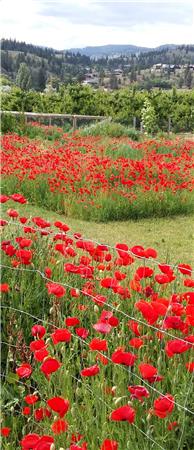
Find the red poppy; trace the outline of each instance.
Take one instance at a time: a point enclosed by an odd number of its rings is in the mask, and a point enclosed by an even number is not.
[[[33,336],[40,338],[40,339],[45,335],[46,331],[45,327],[41,325],[37,325],[39,324],[35,325],[34,325],[31,330],[32,337]]]
[[[4,203],[8,201],[10,197],[6,195],[0,194],[0,203]]]
[[[135,410],[131,407],[127,405],[126,405],[114,410],[111,414],[110,419],[114,421],[128,421],[129,423],[133,423],[135,419]]]
[[[62,329],[58,329],[53,333],[51,335],[52,340],[54,345],[55,345],[61,342],[70,342],[71,338],[71,334],[69,330],[61,328]]]
[[[11,431],[11,428],[7,427],[2,427],[1,430],[1,435],[4,437],[8,437]]]
[[[10,209],[7,210],[7,214],[12,218],[16,218],[20,215],[19,214],[16,210],[10,208]]]
[[[43,228],[50,227],[50,223],[43,219],[44,218],[38,217],[33,217],[32,220],[38,227]]]
[[[194,362],[189,362],[185,364],[186,367],[189,372],[194,372]]]
[[[142,339],[135,337],[137,338],[133,338],[129,341],[129,345],[133,347],[138,349],[139,348],[144,344],[144,343]]]
[[[88,337],[89,333],[89,332],[90,331],[85,328],[81,327],[82,328],[76,328],[76,330],[75,330],[77,335],[84,340]]]
[[[30,377],[32,373],[32,369],[31,365],[27,363],[23,363],[20,367],[16,369],[16,372],[20,379],[21,378],[28,378]]]
[[[135,308],[136,308],[140,311],[147,322],[151,325],[153,325],[157,320],[159,316],[159,315],[151,303],[146,302],[148,301],[141,300],[140,301],[135,303]]]
[[[102,340],[98,338],[94,338],[94,340],[93,338],[89,345],[90,350],[95,351],[107,351],[108,349],[107,341],[106,340]]]
[[[113,440],[107,439],[106,438],[103,442],[101,447],[100,450],[118,450],[118,442]]]
[[[44,340],[40,339],[36,340],[35,340],[30,343],[30,350],[33,352],[41,349],[45,347],[46,344]]]
[[[98,365],[97,364],[92,366],[91,366],[82,370],[81,372],[81,376],[85,377],[89,377],[97,375],[100,371],[100,369]]]
[[[48,357],[43,363],[40,368],[40,369],[44,374],[47,378],[48,379],[50,378],[50,374],[56,371],[60,368],[61,364],[54,358]]]
[[[170,422],[167,427],[168,430],[170,431],[179,426],[178,422],[176,421],[172,421],[174,422]]]
[[[139,370],[141,374],[142,378],[148,380],[154,376],[157,375],[158,371],[155,367],[149,364],[143,363],[141,363],[138,367]]]
[[[31,433],[33,434],[28,434],[24,436],[24,437],[21,441],[21,445],[23,450],[31,449],[35,449],[40,439],[39,435],[37,434],[35,434]]]
[[[52,270],[48,267],[47,266],[44,270],[45,275],[47,278],[51,278],[52,274]]]
[[[132,353],[128,352],[124,352],[122,349],[118,349],[112,354],[111,359],[115,364],[120,364],[128,366],[133,366],[137,357],[137,356]]]
[[[142,402],[144,397],[147,397],[147,399],[150,395],[148,390],[144,387],[140,385],[135,385],[133,386],[128,386],[128,390],[131,394],[131,399],[137,399],[141,402]]]
[[[26,416],[31,414],[31,410],[30,407],[23,407],[22,410],[22,415]]]
[[[27,404],[31,405],[36,403],[39,399],[40,398],[36,395],[34,394],[30,394],[26,396],[25,395],[24,399]]]
[[[71,327],[71,326],[73,327],[80,324],[80,320],[76,317],[67,317],[65,320],[66,326]]]
[[[42,421],[43,420],[48,417],[48,418],[51,417],[51,412],[48,408],[42,407],[39,408],[34,410],[34,419],[38,422]]]
[[[67,412],[69,408],[70,404],[68,400],[61,397],[54,397],[48,400],[47,399],[47,404],[54,412],[58,413],[61,418],[65,417],[64,416]]]
[[[6,283],[2,284],[0,284],[0,292],[6,293],[9,292],[9,285]]]
[[[183,274],[188,276],[191,275],[192,269],[192,267],[188,264],[179,264],[178,267],[179,272],[181,272]]]
[[[49,354],[49,353],[45,347],[43,348],[41,348],[41,349],[34,352],[34,359],[40,362],[42,362]]]
[[[191,348],[191,344],[180,340],[181,339],[175,339],[167,342],[165,349],[165,351],[168,357],[173,357],[175,353],[176,354],[180,354],[190,349]]]
[[[174,408],[174,399],[172,395],[170,394],[166,394],[165,396],[161,395],[159,398],[154,401],[154,415],[160,418],[164,418],[171,414]]]
[[[16,202],[23,204],[24,204],[28,201],[24,198],[24,196],[18,193],[16,193],[10,196],[10,198]]]
[[[62,286],[61,285],[56,283],[50,283],[52,282],[48,283],[47,282],[46,286],[48,290],[48,294],[54,295],[58,298],[60,298],[64,296],[66,292],[66,289]]]
[[[68,429],[68,425],[67,421],[60,419],[56,420],[51,426],[51,430],[55,433],[53,434],[60,434],[66,432]]]
[[[51,446],[54,442],[54,438],[53,437],[44,435],[44,436],[41,437],[37,444],[35,448],[35,450],[50,450]]]

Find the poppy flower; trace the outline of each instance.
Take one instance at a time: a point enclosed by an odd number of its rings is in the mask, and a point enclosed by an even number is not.
[[[127,405],[126,405],[114,410],[111,414],[110,419],[113,421],[128,421],[129,423],[133,423],[135,419],[135,410],[131,407]]]
[[[152,277],[152,276],[154,272],[152,268],[144,266],[141,266],[143,267],[139,267],[136,271],[137,276],[138,274],[139,279],[145,278],[149,278]]]
[[[6,195],[0,194],[0,203],[4,203],[8,201],[10,197]]]
[[[172,413],[172,412],[174,408],[174,397],[170,394],[166,394],[165,396],[161,395],[159,398],[154,401],[154,409],[153,411],[154,415],[160,418],[165,418]]]
[[[16,202],[23,204],[25,204],[27,201],[25,197],[24,199],[24,196],[18,193],[16,193],[10,196],[10,198]]]
[[[139,370],[141,374],[142,378],[148,380],[154,376],[157,375],[158,371],[155,367],[149,364],[143,363],[141,363],[138,367]]]
[[[51,417],[51,412],[48,408],[42,407],[35,409],[34,412],[34,419],[38,422],[42,421],[43,420],[47,417]]]
[[[9,285],[6,283],[2,284],[0,284],[0,292],[6,293],[9,292]]]
[[[66,399],[61,398],[63,397],[57,397],[57,396],[52,398],[48,400],[47,399],[47,404],[54,412],[58,413],[61,418],[65,417],[64,416],[67,412],[69,408],[70,404],[68,400]]]
[[[176,421],[172,421],[174,422],[170,422],[167,427],[168,430],[170,431],[179,426],[178,422]]]
[[[40,439],[39,435],[34,433],[30,434],[32,433],[25,435],[23,439],[22,439],[20,443],[22,447],[23,450],[31,449],[35,449]]]
[[[40,398],[36,395],[34,394],[30,394],[26,396],[25,395],[24,399],[27,404],[31,405],[36,403],[39,399]]]
[[[33,353],[34,352],[41,349],[45,347],[46,344],[44,340],[40,339],[36,340],[35,340],[30,343],[30,349]]]
[[[60,419],[56,420],[51,426],[51,430],[55,433],[53,434],[60,434],[66,432],[68,429],[68,425],[67,421]]]
[[[103,287],[108,288],[112,288],[112,289],[118,286],[118,282],[116,278],[112,278],[108,277],[103,279],[102,278],[101,285]]]
[[[61,342],[70,342],[71,338],[71,334],[69,330],[61,328],[62,329],[58,329],[53,333],[51,335],[52,340],[54,345],[55,345]]]
[[[90,350],[95,351],[107,351],[108,349],[107,342],[106,340],[102,340],[98,338],[94,338],[94,340],[93,338],[89,345]]]
[[[190,349],[191,348],[191,344],[180,340],[181,339],[176,339],[168,341],[166,345],[165,350],[166,353],[169,358],[174,356],[174,354],[180,354]]]
[[[16,369],[16,372],[19,377],[19,378],[23,379],[21,378],[28,378],[30,377],[32,373],[32,369],[31,365],[27,363],[23,363],[20,367]]]
[[[38,217],[33,217],[32,220],[39,228],[43,228],[50,227],[50,223],[43,219],[44,218]]]
[[[66,289],[62,286],[61,285],[56,283],[50,283],[52,282],[48,283],[47,282],[46,286],[48,290],[48,294],[54,295],[58,298],[60,298],[64,296],[66,292]]]
[[[139,348],[144,344],[144,343],[142,339],[135,337],[137,338],[133,338],[129,341],[129,345],[133,347],[138,349]]]
[[[19,214],[16,210],[10,208],[10,209],[7,210],[7,214],[12,218],[16,218],[20,215]]]
[[[118,349],[112,354],[111,358],[112,362],[116,364],[120,364],[128,366],[133,366],[137,357],[137,356],[132,353],[128,352],[124,352],[123,350]]]
[[[60,368],[61,364],[54,358],[49,357],[49,358],[46,359],[41,366],[40,369],[44,374],[48,380],[50,378],[50,374],[56,371]]]
[[[45,435],[41,437],[35,447],[35,450],[50,450],[51,448],[51,446],[54,442],[54,438],[50,436]]]
[[[66,326],[71,327],[71,326],[73,327],[80,324],[80,320],[76,317],[67,317],[65,320],[65,322]]]
[[[1,430],[1,435],[4,437],[8,437],[11,431],[11,428],[7,427],[2,427]]]
[[[100,450],[118,450],[118,442],[113,440],[107,439],[106,438],[103,442],[101,447]]]
[[[45,335],[46,331],[45,327],[41,325],[37,325],[39,324],[35,325],[34,325],[31,330],[32,337],[33,336],[38,337],[40,339]]]
[[[47,278],[51,278],[52,274],[52,270],[48,267],[47,266],[44,270],[44,273]]]
[[[89,377],[97,375],[100,371],[100,369],[97,364],[92,366],[91,366],[82,370],[81,372],[81,376],[85,377]]]
[[[49,353],[45,347],[43,348],[42,348],[38,350],[37,349],[34,353],[34,359],[37,361],[42,362],[49,354]]]
[[[185,364],[186,368],[189,372],[194,372],[194,362],[189,362]]]
[[[31,410],[30,407],[23,407],[22,410],[22,415],[26,416],[31,414]]]
[[[146,302],[148,301],[141,300],[140,301],[135,303],[135,308],[139,310],[142,314],[145,320],[151,325],[153,325],[157,320],[159,316],[159,315],[151,303]]]
[[[108,334],[112,330],[112,326],[110,324],[102,322],[98,322],[98,323],[93,325],[93,328],[97,331],[103,334]]]
[[[192,269],[192,267],[188,264],[179,264],[178,267],[179,272],[183,274],[188,276],[191,275]]]
[[[82,328],[76,328],[76,330],[75,330],[77,335],[84,340],[88,337],[89,333],[89,332],[90,331],[85,328],[81,327]]]
[[[131,399],[137,399],[141,402],[142,402],[144,397],[148,398],[150,395],[148,390],[144,387],[140,385],[136,385],[132,386],[128,386],[128,390],[131,394]]]

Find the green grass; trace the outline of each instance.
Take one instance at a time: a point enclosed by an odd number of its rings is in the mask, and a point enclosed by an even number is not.
[[[62,220],[68,224],[73,232],[80,232],[86,237],[108,244],[113,245],[119,242],[125,242],[130,246],[138,244],[147,247],[153,246],[158,251],[158,255],[160,260],[174,263],[181,262],[194,264],[194,215],[184,216],[179,216],[164,218],[143,219],[138,221],[129,220],[124,222],[111,222],[104,224],[92,222],[66,217],[40,207],[33,206],[30,204],[24,205],[20,205],[10,201],[2,206],[2,213],[1,215],[4,219],[6,210],[11,207],[17,209],[23,217],[25,215],[40,216],[51,221]]]

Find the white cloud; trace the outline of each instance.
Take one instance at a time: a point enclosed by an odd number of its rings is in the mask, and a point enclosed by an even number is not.
[[[114,0],[103,1],[93,0],[1,0],[1,36],[7,38],[14,38],[38,45],[42,45],[59,49],[75,47],[83,47],[89,45],[118,44],[136,44],[150,47],[167,43],[194,43],[194,22],[191,14],[192,2],[188,0],[184,3],[180,0],[163,1],[155,0],[148,1],[144,0],[114,2]]]

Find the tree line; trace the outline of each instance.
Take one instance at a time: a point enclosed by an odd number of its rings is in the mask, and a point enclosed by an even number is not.
[[[168,131],[170,121],[173,132],[187,132],[194,131],[194,90],[190,91],[184,91],[173,89],[170,91],[165,91],[158,89],[147,91],[140,91],[134,88],[127,88],[114,91],[108,91],[96,90],[88,86],[83,86],[79,84],[69,84],[66,86],[61,86],[58,92],[43,93],[32,91],[26,91],[14,86],[10,92],[2,94],[2,110],[11,111],[23,111],[36,112],[91,115],[99,115],[112,117],[112,119],[128,126],[133,126],[135,117],[136,127],[140,129],[140,123],[142,119],[142,110],[145,104],[147,98],[154,111],[155,123],[158,130]]]

